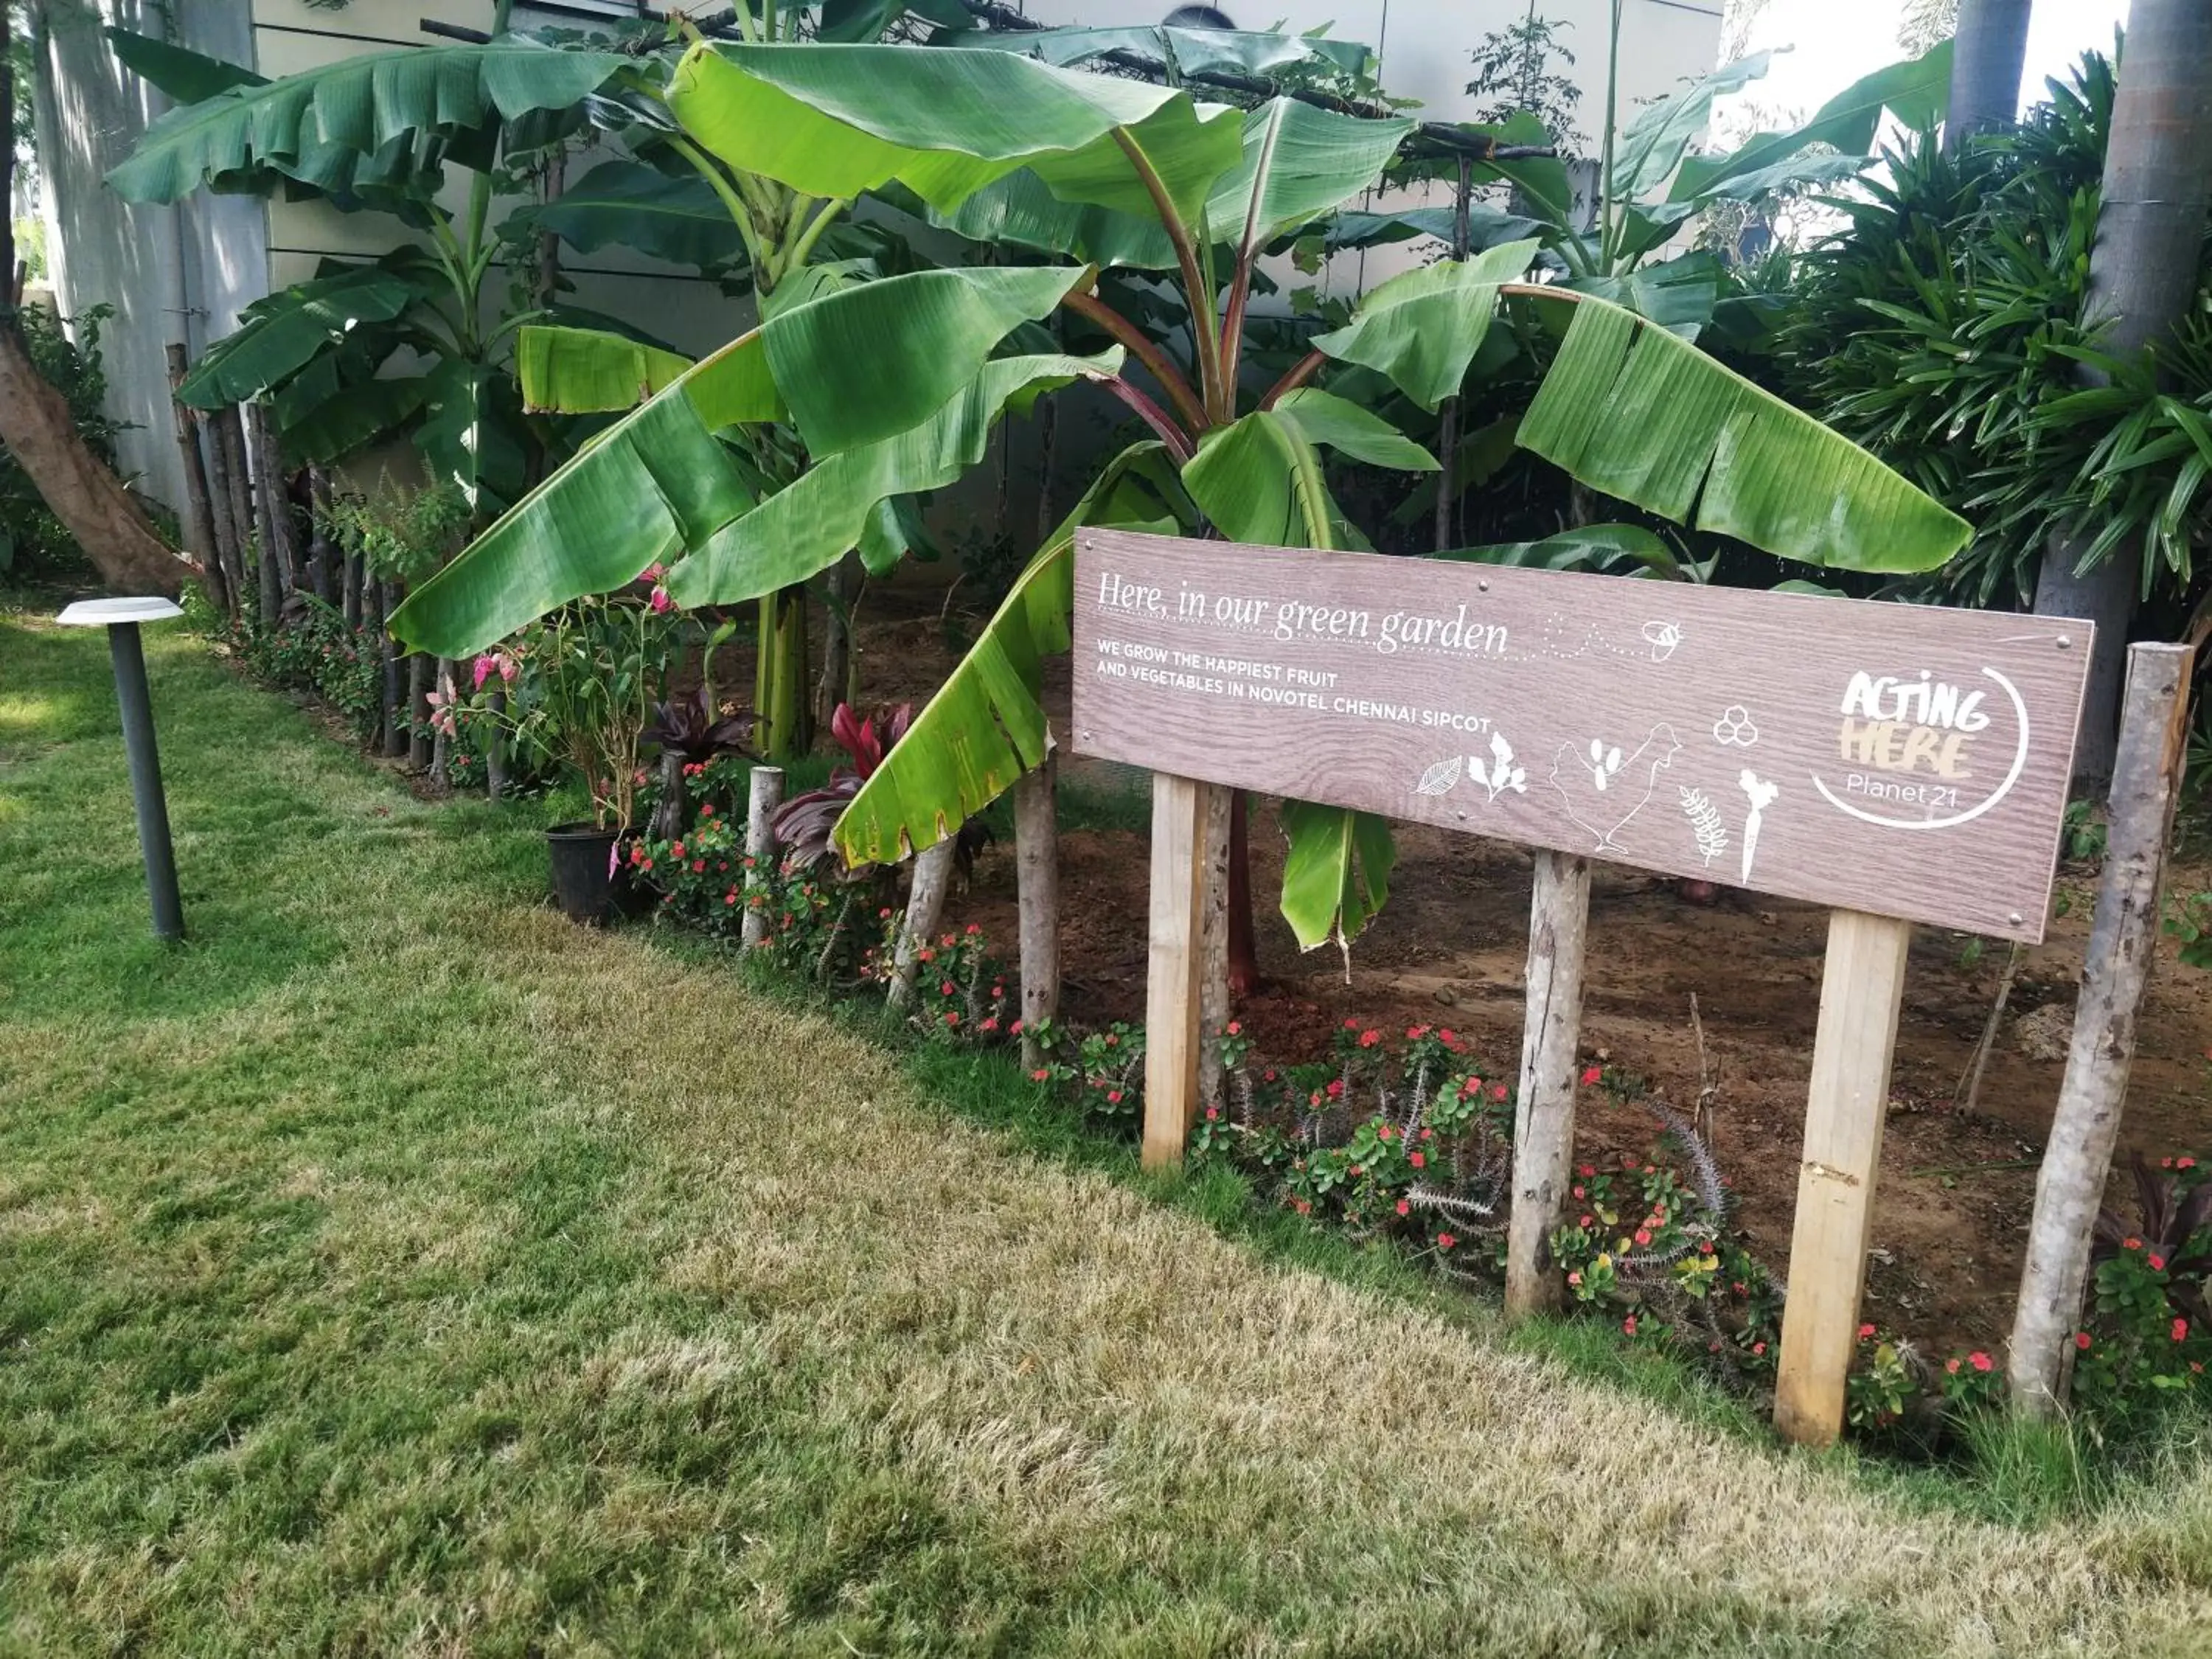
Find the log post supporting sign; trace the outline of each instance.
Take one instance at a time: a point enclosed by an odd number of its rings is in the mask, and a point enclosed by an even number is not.
[[[1588,861],[1572,855],[1539,850],[1535,860],[1524,998],[1525,1015],[1517,1095],[1505,1305],[1510,1319],[1557,1307],[1563,1287],[1551,1261],[1549,1244],[1572,1169],[1578,1041],[1590,878]]]
[[[2136,1014],[2156,951],[2166,851],[2183,777],[2192,649],[2184,645],[2142,643],[2130,647],[2123,715],[2108,808],[2108,840],[2066,1068],[2039,1176],[2010,1349],[2009,1385],[2014,1410],[2031,1417],[2053,1414],[2063,1402],[2089,1265],[2093,1231],[2118,1141],[2136,1041]]]
[[[1179,1163],[1198,1103],[1206,882],[1204,860],[1207,787],[1185,777],[1159,772],[1154,775],[1151,845],[1146,1063],[1142,1164],[1150,1170]]]
[[[1796,1439],[1833,1438],[1852,1354],[1906,950],[1914,922],[2029,943],[2043,938],[2093,629],[2069,620],[1639,581],[1509,566],[1273,548],[1087,529],[1078,533],[1073,586],[1073,749],[1154,772],[1144,1163],[1157,1168],[1181,1157],[1199,1097],[1209,791],[1237,787],[1490,837],[1537,848],[1509,1261],[1508,1309],[1522,1315],[1558,1297],[1545,1250],[1572,1166],[1577,1031],[1591,865],[1601,861],[1805,901],[1832,911],[1782,1352],[1777,1420]],[[1349,841],[1303,848],[1305,895],[1334,890],[1328,859],[1366,857]]]
[[[744,883],[745,907],[741,921],[741,943],[748,951],[762,945],[769,934],[765,897],[773,890],[770,872],[775,846],[774,819],[783,799],[784,771],[776,766],[755,765],[749,775],[748,808],[744,843],[747,866]]]
[[[1775,1423],[1784,1437],[1806,1444],[1827,1445],[1839,1435],[1844,1415],[1844,1380],[1855,1350],[1864,1268],[1911,924],[1900,921],[1841,908],[1832,913],[1810,1080],[1778,1376]]]
[[[1202,884],[1201,945],[1198,1103],[1203,1108],[1221,1104],[1224,1088],[1223,1041],[1231,1015],[1229,975],[1230,870],[1233,790],[1211,783],[1201,787],[1200,879]]]

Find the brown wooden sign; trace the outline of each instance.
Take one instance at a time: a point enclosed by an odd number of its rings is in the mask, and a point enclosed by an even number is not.
[[[1850,908],[2032,942],[2042,939],[2093,631],[2081,622],[1418,559],[1261,547],[1091,530],[1079,535],[1075,574],[1073,750],[1182,776],[1324,803]]]

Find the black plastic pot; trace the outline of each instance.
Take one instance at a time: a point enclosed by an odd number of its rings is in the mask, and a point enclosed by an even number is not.
[[[608,919],[612,896],[611,862],[617,833],[585,820],[551,826],[546,833],[556,902],[564,915],[579,923],[601,925]]]

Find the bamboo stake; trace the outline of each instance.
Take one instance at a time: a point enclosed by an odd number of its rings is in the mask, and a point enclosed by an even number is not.
[[[2000,1030],[2002,1019],[2025,951],[2022,944],[2016,940],[2010,945],[1994,999],[1978,1044],[1954,1092],[1954,1107],[1960,1114],[1974,1110],[1989,1059]]]
[[[207,477],[200,447],[195,412],[175,397],[188,368],[185,344],[173,341],[165,348],[173,418],[185,487],[186,504],[183,529],[188,553],[202,565],[202,581],[216,611],[227,614],[230,609],[227,574],[222,568]]]
[[[1202,936],[1206,883],[1200,851],[1206,831],[1205,785],[1170,775],[1154,775],[1151,854],[1146,1073],[1142,1162],[1148,1170],[1180,1164],[1197,1103],[1202,966]]]
[[[1840,909],[1832,912],[1814,1054],[1779,1359],[1774,1421],[1784,1437],[1812,1446],[1831,1445],[1842,1431],[1846,1377],[1855,1350],[1875,1191],[1911,926],[1909,922]]]
[[[2013,1410],[2024,1417],[2047,1417],[2061,1408],[2070,1382],[2072,1341],[2086,1285],[2094,1225],[2116,1146],[2136,1039],[2136,1021],[2155,954],[2166,859],[2183,775],[2191,648],[2182,645],[2142,643],[2130,647],[2124,708],[2108,808],[2108,842],[2066,1068],[2041,1169],[2010,1348],[2009,1384]]]
[[[1589,891],[1588,861],[1560,853],[1536,852],[1524,994],[1524,1028],[1518,1088],[1505,1303],[1508,1317],[1519,1318],[1557,1307],[1564,1287],[1551,1259],[1550,1242],[1571,1177],[1579,1033]]]
[[[915,856],[908,898],[896,946],[893,973],[887,998],[890,1008],[904,1012],[913,1005],[920,964],[919,951],[927,947],[935,933],[951,883],[957,838],[950,834]]]
[[[1044,1062],[1038,1033],[1056,1018],[1060,986],[1059,938],[1059,868],[1056,823],[1056,751],[1048,748],[1042,764],[1018,781],[1013,790],[1017,868],[1023,1065],[1033,1071]]]

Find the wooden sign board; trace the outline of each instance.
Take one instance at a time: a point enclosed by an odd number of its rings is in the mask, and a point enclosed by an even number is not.
[[[2043,938],[2091,641],[2089,623],[1422,559],[1249,546],[1098,530],[1079,533],[1074,586],[1073,750],[1177,775],[1336,805],[1848,908],[2033,943]]]

